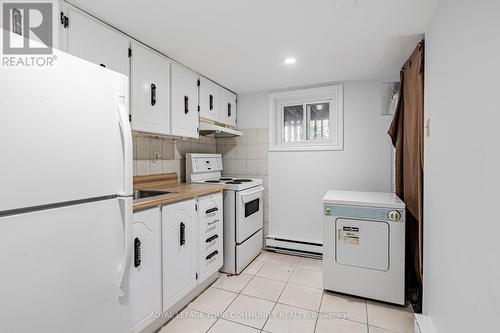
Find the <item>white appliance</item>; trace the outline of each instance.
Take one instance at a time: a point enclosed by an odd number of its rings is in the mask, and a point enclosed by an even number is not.
[[[263,181],[259,179],[248,179],[228,177],[222,177],[221,173],[223,169],[222,158],[220,154],[186,154],[186,173],[188,182],[213,184],[217,183],[226,185],[223,196],[224,238],[224,265],[221,271],[231,274],[239,274],[260,252],[262,248],[263,206]]]
[[[126,332],[128,328],[127,292],[128,274],[131,262],[132,192],[132,136],[128,118],[127,93],[127,77],[61,52],[54,50],[53,66],[21,68],[0,68],[0,189],[0,314],[0,332]]]
[[[405,204],[393,193],[367,192],[330,191],[323,198],[324,219],[323,262],[323,279],[324,289],[404,305],[405,301]]]

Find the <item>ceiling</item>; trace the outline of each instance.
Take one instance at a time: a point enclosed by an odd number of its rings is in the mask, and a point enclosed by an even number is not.
[[[436,8],[439,0],[140,0],[70,0],[70,2],[185,65],[238,93],[246,93],[271,90],[330,82],[381,77],[398,75],[400,69],[425,31]],[[297,61],[294,65],[284,65],[285,57],[295,57]]]

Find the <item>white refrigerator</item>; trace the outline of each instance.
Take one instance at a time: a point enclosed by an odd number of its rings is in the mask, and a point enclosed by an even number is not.
[[[52,67],[10,68],[1,67],[0,73],[0,332],[128,332],[127,295],[128,274],[131,258],[132,196],[132,135],[129,123],[127,77],[72,56],[53,50],[56,57]]]

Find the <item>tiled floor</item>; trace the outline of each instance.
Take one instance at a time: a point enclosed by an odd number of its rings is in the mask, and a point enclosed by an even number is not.
[[[160,330],[161,333],[177,332],[182,333],[249,333],[262,332],[279,333],[283,332],[314,333],[414,333],[413,313],[410,307],[404,308],[328,292],[322,291],[322,261],[268,252],[264,252],[238,276],[229,276],[223,275],[209,288],[185,308],[180,314]]]

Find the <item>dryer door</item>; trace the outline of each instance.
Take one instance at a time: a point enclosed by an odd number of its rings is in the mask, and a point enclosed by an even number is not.
[[[339,218],[336,221],[336,238],[335,245],[336,255],[336,261],[338,264],[376,270],[387,271],[389,268],[389,223],[382,221],[360,220]]]

